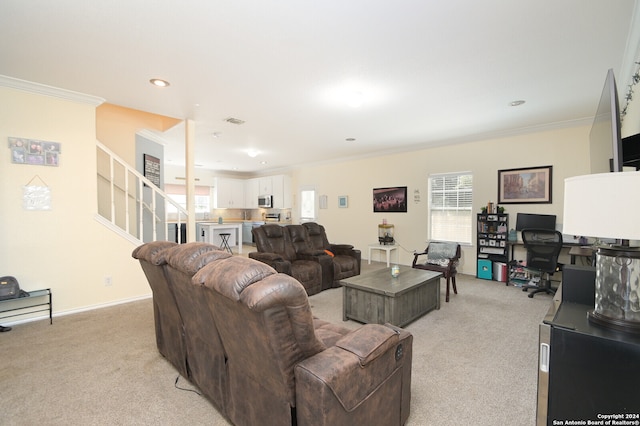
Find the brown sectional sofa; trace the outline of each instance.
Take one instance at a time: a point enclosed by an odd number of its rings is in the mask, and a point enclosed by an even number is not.
[[[136,248],[132,256],[139,260],[152,289],[158,349],[182,374],[196,385],[225,417],[235,425],[344,425],[367,424],[403,425],[409,416],[411,391],[412,334],[391,325],[370,324],[351,330],[313,317],[305,288],[295,279],[255,260],[230,255],[209,244],[201,243],[178,244],[154,241]]]
[[[346,244],[329,244],[324,227],[313,222],[301,225],[288,225],[266,224],[252,229],[257,251],[249,253],[249,257],[267,264],[271,266],[279,272],[285,273],[297,279],[304,286],[309,296],[330,288],[339,287],[339,280],[360,274],[361,258],[361,252]]]

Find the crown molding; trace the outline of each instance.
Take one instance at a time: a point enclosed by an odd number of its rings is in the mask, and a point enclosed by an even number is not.
[[[136,132],[136,136],[137,135],[149,140],[164,146],[167,146],[170,142],[155,133],[149,130],[145,129],[141,129]]]
[[[80,103],[87,103],[96,107],[105,102],[105,99],[99,97],[88,95],[81,93],[37,83],[2,75],[0,75],[0,86],[6,87],[27,92],[58,98]]]

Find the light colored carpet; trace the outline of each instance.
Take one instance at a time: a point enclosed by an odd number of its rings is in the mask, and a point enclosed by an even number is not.
[[[11,332],[0,334],[0,399],[3,403],[0,423],[4,425],[224,425],[228,424],[205,398],[173,386],[178,373],[159,354],[155,345],[151,299],[57,318],[51,326],[45,321],[16,325]],[[458,277],[458,295],[452,295],[450,303],[444,303],[444,281],[442,291],[442,307],[404,327],[414,335],[411,415],[407,425],[483,425],[510,424],[533,425],[535,420],[538,326],[551,303],[551,296],[539,295],[530,300],[519,288],[462,275]],[[310,297],[314,314],[322,319],[356,328],[359,323],[342,321],[342,289],[333,289]],[[378,263],[367,265],[364,261],[363,270],[385,267]],[[181,377],[177,386],[192,389],[189,383]]]

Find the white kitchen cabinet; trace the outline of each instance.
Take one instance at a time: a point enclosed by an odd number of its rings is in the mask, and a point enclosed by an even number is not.
[[[262,177],[258,178],[259,184],[259,194],[257,195],[273,195],[273,181],[272,176],[265,176],[267,177]]]
[[[260,179],[256,178],[244,180],[245,204],[245,208],[254,209],[259,208],[258,203],[258,196],[261,195],[259,190],[260,186],[259,180]]]
[[[216,178],[216,185],[214,189],[214,208],[245,208],[244,186],[244,180],[227,178]]]
[[[288,175],[276,175],[271,177],[272,185],[273,204],[273,208],[280,208],[278,209],[291,208],[292,206],[291,179]]]

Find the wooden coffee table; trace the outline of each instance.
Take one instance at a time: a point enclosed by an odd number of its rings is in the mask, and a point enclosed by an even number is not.
[[[343,288],[343,320],[351,319],[364,323],[389,323],[401,327],[434,309],[440,309],[440,280],[442,273],[417,269],[406,266],[400,266],[400,275],[395,278],[391,276],[390,268],[369,272],[340,281]]]

